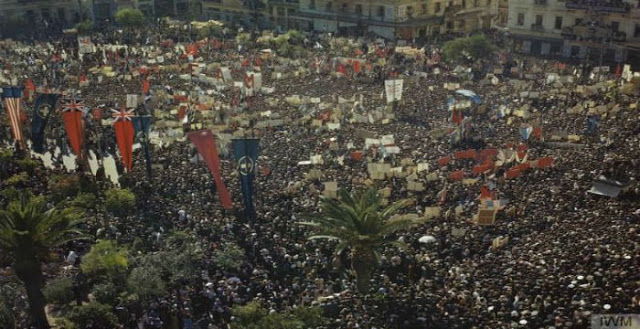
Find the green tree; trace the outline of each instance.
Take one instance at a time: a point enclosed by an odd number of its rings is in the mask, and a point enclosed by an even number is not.
[[[105,193],[106,199],[105,204],[106,210],[116,216],[124,217],[131,213],[135,206],[136,199],[134,194],[130,190],[126,189],[113,188],[106,191]]]
[[[110,306],[94,302],[76,307],[70,312],[69,319],[75,324],[75,328],[109,329],[117,328],[117,318],[112,311]]]
[[[78,227],[83,221],[81,214],[71,209],[58,210],[54,207],[47,210],[43,198],[33,198],[23,195],[19,200],[10,202],[6,208],[0,210],[0,253],[4,254],[11,259],[13,269],[19,279],[24,283],[30,306],[29,310],[33,322],[37,328],[50,328],[45,313],[45,299],[42,291],[44,280],[42,269],[42,264],[48,261],[51,256],[51,250],[63,244],[75,240],[89,238],[80,231]]]
[[[78,34],[90,34],[93,29],[93,25],[94,27],[93,21],[89,20],[85,20],[85,21],[80,22],[75,25],[75,28],[78,32]]]
[[[145,18],[144,14],[138,9],[125,8],[118,11],[115,15],[115,19],[118,25],[125,28],[130,28],[142,26],[144,24]]]
[[[129,290],[143,300],[147,300],[153,297],[159,297],[166,293],[166,287],[155,268],[149,267],[136,267],[131,272],[127,280],[127,286]]]
[[[73,175],[66,175],[55,175],[51,177],[48,181],[48,187],[52,198],[55,202],[59,202],[71,197],[73,197],[77,195],[81,188],[80,180],[79,176]]]
[[[43,291],[45,298],[48,302],[59,306],[63,306],[69,303],[74,300],[73,287],[73,283],[71,278],[59,278],[48,282]]]
[[[87,275],[96,277],[105,276],[117,276],[125,273],[128,266],[128,252],[126,248],[118,246],[114,241],[108,240],[99,240],[82,259],[81,268]]]
[[[231,312],[236,321],[231,324],[231,329],[304,329],[321,327],[326,323],[326,319],[322,317],[322,310],[314,307],[301,307],[289,312],[274,313],[270,313],[257,302],[251,302],[245,305],[239,305],[232,308]]]
[[[335,250],[335,255],[340,256],[344,250],[349,249],[350,251],[352,269],[355,271],[357,288],[360,293],[364,294],[368,292],[372,273],[379,261],[380,252],[383,247],[389,245],[405,248],[406,246],[394,237],[394,233],[423,222],[414,215],[397,215],[397,212],[409,204],[410,200],[400,200],[382,209],[382,199],[377,190],[371,189],[351,194],[343,190],[339,191],[339,199],[322,197],[319,204],[321,212],[314,215],[309,215],[310,222],[300,223],[314,228],[318,235],[309,236],[309,240],[320,239],[338,240]]]
[[[245,258],[245,253],[239,246],[234,243],[226,243],[222,248],[214,251],[213,255],[215,264],[220,268],[224,270],[237,270],[242,264]]]
[[[460,60],[470,58],[475,60],[488,57],[492,54],[494,47],[486,37],[484,34],[478,34],[464,38],[459,38],[446,42],[443,47],[443,57],[445,61],[451,62]]]

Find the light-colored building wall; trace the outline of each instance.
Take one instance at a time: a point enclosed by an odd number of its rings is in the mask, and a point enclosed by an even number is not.
[[[11,22],[16,23],[20,22],[28,24],[38,24],[43,23],[45,19],[48,22],[57,22],[72,23],[81,18],[83,12],[81,6],[85,1],[69,0],[37,0],[33,1],[15,0],[0,0],[0,23],[5,22]]]
[[[591,7],[586,5],[586,1],[564,0],[510,0],[508,10],[508,29],[514,36],[516,40],[516,50],[537,55],[549,55],[584,58],[588,56],[600,57],[604,61],[613,59],[617,62],[623,62],[631,52],[636,52],[640,47],[640,10],[638,1],[624,1],[626,5],[614,7]]]

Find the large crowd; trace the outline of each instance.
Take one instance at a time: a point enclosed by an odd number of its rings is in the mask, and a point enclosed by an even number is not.
[[[128,50],[87,53],[79,60],[75,42],[45,40],[26,43],[5,41],[0,44],[0,66],[6,79],[15,79],[21,86],[28,77],[37,87],[67,93],[73,88],[91,109],[119,109],[128,94],[139,94],[144,76],[150,76],[151,91],[137,111],[154,115],[154,121],[178,121],[173,110],[178,108],[171,94],[211,95],[215,102],[203,111],[189,109],[190,123],[177,126],[185,131],[214,126],[217,133],[260,137],[260,168],[254,190],[257,215],[254,221],[244,218],[234,156],[221,144],[222,175],[237,207],[232,211],[222,209],[208,167],[196,158],[193,146],[179,136],[168,143],[152,144],[153,176],[146,176],[143,152],[136,150],[133,171],[125,174],[120,166],[120,186],[131,189],[137,197],[136,214],[124,219],[100,213],[88,229],[97,238],[110,238],[126,244],[138,239],[151,246],[172,231],[184,231],[197,240],[205,254],[201,280],[190,282],[144,309],[127,309],[132,327],[159,328],[155,316],[166,324],[172,312],[191,317],[196,328],[225,328],[232,320],[231,307],[256,300],[274,313],[301,306],[321,306],[334,328],[587,328],[591,314],[640,312],[639,241],[640,116],[637,107],[637,96],[616,92],[624,79],[614,74],[584,75],[585,70],[553,60],[536,59],[498,51],[484,60],[443,63],[436,44],[408,44],[413,49],[424,48],[420,54],[402,53],[384,40],[362,39],[355,41],[328,35],[305,35],[305,48],[296,58],[279,56],[276,48],[267,57],[262,47],[236,43],[235,39],[201,41],[198,54],[189,58],[173,45],[163,47],[164,65],[180,64],[179,70],[153,70],[146,52],[131,49],[165,45],[172,34],[153,30],[98,33],[91,36],[94,45],[129,45]],[[369,295],[356,294],[346,253],[340,267],[332,254],[334,243],[307,239],[311,232],[295,223],[316,210],[325,182],[337,182],[339,187],[350,190],[373,186],[390,189],[389,201],[410,198],[416,201],[407,211],[421,215],[438,205],[441,210],[438,217],[397,236],[411,247],[407,250],[385,248]],[[526,171],[513,179],[504,179],[504,168],[476,176],[477,181],[451,179],[449,172],[470,169],[476,160],[453,160],[441,166],[437,160],[466,149],[504,149],[507,145],[526,145],[528,159],[554,158],[553,167]],[[214,88],[195,78],[182,79],[192,61],[229,67],[234,81],[243,81],[246,70],[262,72],[262,84],[275,90],[246,96],[239,87]],[[430,165],[416,177],[426,187],[421,191],[408,190],[406,178],[369,179],[368,163],[386,163],[409,170],[406,161]],[[87,117],[87,147],[100,157],[118,152],[112,127]],[[485,226],[474,223],[482,185],[491,189],[496,199],[506,200],[493,225]],[[226,242],[234,242],[247,253],[239,271],[221,271],[212,261],[214,251]],[[587,193],[599,175],[629,181],[630,190],[616,199]],[[366,147],[364,133],[370,137],[392,135],[401,153],[390,154]],[[452,139],[448,133],[458,128],[447,104],[452,99],[461,104],[467,130],[461,139]],[[385,102],[385,79],[404,79],[402,98],[393,104]],[[59,118],[50,122],[49,146],[69,150]],[[598,128],[587,132],[588,112],[602,108]],[[267,111],[284,122],[273,127],[256,127]],[[65,256],[72,250],[83,256],[90,245],[78,242],[59,252]],[[455,89],[470,89],[482,100],[478,104],[454,93]],[[98,78],[93,68],[112,66],[115,76]],[[528,124],[542,132],[524,139],[520,130]],[[365,63],[359,73],[342,58],[358,59]],[[40,178],[66,170],[59,161]],[[323,164],[301,165],[313,155],[322,155]],[[602,86],[600,78],[613,82],[591,94],[584,90]],[[572,79],[553,82],[546,78],[551,73]],[[321,170],[322,178],[306,178],[310,169]],[[510,238],[499,249],[492,244],[497,237]],[[125,77],[144,65],[151,72]],[[104,187],[114,184],[99,173],[97,179]],[[365,122],[354,118],[379,115],[388,116]],[[2,141],[11,140],[9,126],[4,126]],[[418,242],[426,234],[436,239],[428,244]],[[364,152],[362,160],[350,156],[355,149]],[[328,130],[326,123],[341,123],[338,130]],[[90,82],[78,88],[81,75]],[[160,141],[166,134],[157,126]]]

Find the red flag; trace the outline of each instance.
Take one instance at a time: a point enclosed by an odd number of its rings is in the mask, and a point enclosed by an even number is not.
[[[194,43],[190,44],[185,47],[186,53],[186,54],[190,54],[193,55],[194,59],[196,57],[198,57],[198,45],[197,43]]]
[[[493,192],[490,191],[486,186],[482,186],[481,188],[481,192],[480,199],[483,200],[493,200]]]
[[[342,74],[346,74],[346,71],[344,66],[340,63],[337,66],[337,72]]]
[[[98,121],[102,120],[103,116],[103,114],[102,109],[98,108],[97,108],[93,110],[92,113],[94,120]]]
[[[485,149],[480,152],[481,156],[486,157],[495,157],[497,156],[499,152],[498,149]]]
[[[454,109],[452,112],[451,121],[455,123],[456,125],[460,125],[461,124],[463,119],[462,112],[459,110]]]
[[[72,98],[73,99],[68,99],[62,100],[63,113],[62,114],[65,127],[71,148],[78,157],[83,157],[84,153],[83,151],[84,141],[84,130],[82,118],[83,114],[84,104],[83,102]]]
[[[149,92],[150,88],[150,84],[149,80],[146,79],[143,81],[142,90],[143,95],[147,95]]]
[[[25,93],[26,98],[31,99],[35,93],[36,91],[36,87],[32,80],[30,78],[26,80],[25,87],[26,92]]]
[[[114,127],[118,146],[127,172],[131,171],[133,164],[132,149],[134,138],[134,127],[132,121],[131,122],[132,111],[127,111],[123,108],[120,112],[114,111],[115,113]]]
[[[478,175],[490,170],[492,169],[491,165],[487,164],[479,164],[481,165],[477,165],[472,168],[472,173],[476,175]]]
[[[616,76],[621,76],[621,71],[622,73],[620,63],[618,63],[616,67],[616,73],[615,71]]]
[[[355,151],[351,152],[350,156],[352,160],[361,160],[363,157],[363,152],[361,151]]]
[[[248,88],[253,88],[254,84],[254,76],[253,74],[249,75],[250,74],[245,73],[245,80],[244,78],[245,86]]]
[[[224,183],[221,174],[220,163],[213,134],[210,130],[206,129],[189,133],[188,137],[195,146],[207,165],[213,175],[217,191],[223,207],[226,209],[231,209],[233,205],[231,196]]]
[[[360,71],[360,62],[358,61],[354,61],[353,64],[355,73],[359,73]]]
[[[506,179],[510,179],[517,178],[521,174],[520,170],[516,167],[514,167],[505,172],[505,177]]]

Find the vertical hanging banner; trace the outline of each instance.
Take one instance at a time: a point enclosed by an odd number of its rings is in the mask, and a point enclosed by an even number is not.
[[[222,206],[226,209],[232,209],[233,205],[231,196],[222,179],[220,162],[217,151],[213,133],[209,129],[205,129],[189,133],[188,137],[195,146],[199,153],[202,157],[210,170],[213,176]]]
[[[252,139],[232,139],[232,145],[235,159],[237,163],[237,168],[239,175],[245,208],[245,215],[250,219],[255,219],[255,210],[253,202],[253,182],[255,175],[257,161],[259,150],[259,139],[250,138]]]
[[[83,158],[84,136],[84,128],[82,119],[83,115],[84,105],[83,101],[72,98],[70,99],[64,99],[61,101],[62,109],[62,116],[70,145],[75,155],[80,158]]]
[[[19,142],[23,142],[23,138],[22,125],[20,111],[21,107],[21,103],[22,89],[19,87],[5,87],[3,89],[2,98],[4,105],[9,121],[13,135],[14,139]]]
[[[91,36],[80,36],[76,39],[78,39],[78,50],[79,54],[83,54],[92,53],[95,51],[94,46],[91,40]]]
[[[150,90],[150,81],[147,79],[146,78],[143,82],[142,87],[142,94],[144,95],[148,95]]]
[[[120,151],[125,168],[127,172],[131,171],[133,165],[132,160],[133,162],[132,152],[134,137],[134,128],[131,117],[133,116],[133,110],[127,111],[123,108],[119,111],[112,110],[114,119],[114,126],[117,144]]]
[[[385,80],[385,88],[387,103],[391,103],[395,101],[398,101],[402,99],[403,87],[403,79],[394,79],[392,80]]]
[[[36,99],[32,121],[31,131],[32,149],[34,152],[42,154],[44,151],[44,134],[46,126],[50,116],[54,111],[57,100],[60,95],[58,94],[40,94]]]
[[[133,116],[132,119],[133,124],[136,137],[140,140],[143,146],[144,153],[146,162],[146,168],[148,177],[151,177],[152,173],[152,166],[151,157],[149,149],[149,137],[151,120],[151,116]]]

